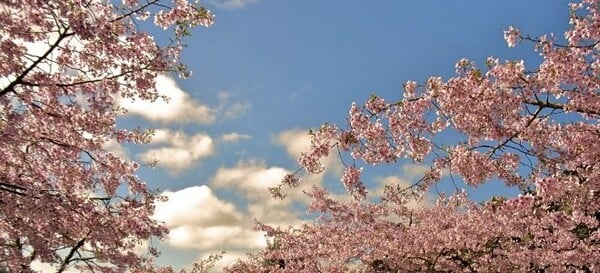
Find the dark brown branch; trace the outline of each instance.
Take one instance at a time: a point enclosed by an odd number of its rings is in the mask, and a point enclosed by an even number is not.
[[[563,48],[584,48],[591,49],[595,47],[599,42],[600,41],[598,41],[585,45],[568,45],[551,42],[551,43],[554,47]],[[543,41],[539,38],[528,35],[522,36],[518,37],[522,40],[525,40],[536,43],[542,43]]]
[[[63,273],[67,266],[72,260],[71,260],[75,254],[78,250],[80,248],[84,245],[85,239],[84,237],[83,239],[79,240],[73,248],[71,248],[71,249],[58,270],[57,273]]]
[[[129,12],[125,13],[118,17],[110,21],[113,22],[119,21],[121,20],[132,15],[144,10],[146,8],[150,6],[155,4],[159,6],[163,6],[158,3],[159,0],[151,0],[153,1],[149,1],[142,5],[141,5],[135,9],[130,10]]]
[[[567,111],[572,111],[584,114],[587,114],[600,116],[600,112],[594,110],[579,108],[570,109],[565,105],[546,101],[542,101],[538,99],[536,100],[528,100],[524,102],[527,104],[532,105],[544,108],[548,108],[553,109]]]
[[[14,92],[14,88],[16,85],[21,83],[26,76],[44,60],[48,58],[48,57],[59,45],[64,39],[75,34],[74,32],[68,33],[67,34],[68,28],[67,28],[50,47],[45,53],[36,60],[24,71],[13,81],[0,92],[0,96],[5,95],[10,92]]]
[[[8,192],[14,194],[22,196],[24,196],[27,189],[16,185],[8,184],[10,183],[0,182],[0,190]]]

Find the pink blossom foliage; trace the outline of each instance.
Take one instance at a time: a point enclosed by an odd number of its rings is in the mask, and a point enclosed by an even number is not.
[[[0,118],[0,269],[12,272],[31,272],[31,262],[50,263],[59,273],[74,267],[83,272],[169,272],[169,268],[158,269],[151,261],[158,251],[150,249],[149,254],[139,255],[134,249],[152,236],[161,237],[168,230],[151,218],[158,195],[134,174],[141,165],[118,157],[104,148],[107,141],[143,143],[149,141],[150,133],[142,130],[124,130],[116,127],[116,118],[124,113],[115,102],[116,97],[156,100],[158,96],[154,86],[157,74],[171,72],[186,73],[178,60],[183,38],[191,27],[210,25],[213,19],[211,13],[199,5],[183,0],[165,1],[37,0],[13,1],[0,2]],[[140,30],[138,22],[153,17],[160,27],[173,29],[171,45],[159,46],[148,33]]]
[[[493,57],[486,59],[484,71],[465,58],[456,63],[456,75],[446,80],[432,76],[422,84],[411,81],[405,84],[403,99],[391,102],[374,96],[361,105],[352,103],[346,126],[327,125],[326,134],[313,134],[313,144],[300,161],[301,169],[308,173],[320,173],[324,169],[317,162],[337,150],[344,161],[352,157],[353,165],[347,164],[342,183],[350,193],[363,186],[358,174],[369,172],[367,165],[392,163],[404,158],[429,164],[430,168],[413,186],[387,185],[380,201],[353,198],[348,201],[334,199],[325,188],[315,186],[308,194],[312,199],[310,211],[322,214],[316,222],[288,229],[258,225],[258,229],[268,233],[269,248],[229,267],[228,272],[560,272],[600,272],[600,0],[585,0],[571,5],[571,28],[564,34],[566,41],[563,45],[553,36],[532,37],[522,35],[515,27],[509,27],[504,36],[509,47],[530,42],[541,57],[540,65],[527,67],[524,61],[501,61]],[[440,194],[434,205],[417,207],[410,205],[420,201],[442,178],[442,172],[447,172],[474,187],[494,181],[521,188],[521,194],[513,197],[496,196],[482,203],[473,202],[462,188],[449,195]],[[456,135],[453,142],[437,143],[443,133]],[[287,190],[303,182],[297,171],[298,178]]]

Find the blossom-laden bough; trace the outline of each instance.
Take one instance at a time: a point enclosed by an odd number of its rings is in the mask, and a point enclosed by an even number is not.
[[[391,102],[374,95],[362,105],[352,104],[346,126],[326,124],[312,134],[312,146],[299,158],[300,170],[286,177],[280,186],[270,191],[282,199],[286,192],[303,183],[302,173],[316,174],[325,171],[321,160],[338,151],[346,169],[341,180],[348,193],[350,201],[335,199],[325,188],[315,186],[308,194],[313,198],[309,211],[322,214],[315,223],[287,229],[258,224],[257,229],[266,232],[270,243],[267,249],[229,267],[228,272],[543,272],[600,272],[600,104],[600,1],[584,0],[570,5],[570,27],[563,40],[550,36],[533,37],[522,35],[517,28],[511,27],[503,34],[510,48],[529,41],[543,58],[536,68],[526,68],[524,61],[502,61],[492,57],[485,60],[485,69],[478,69],[471,60],[463,59],[456,64],[456,75],[446,80],[433,76],[421,84],[411,81],[404,85],[403,99]],[[388,183],[379,201],[369,199],[361,178],[370,165],[392,164],[404,158],[426,163],[430,166],[421,179],[409,187]],[[498,181],[521,190],[521,195],[510,197],[495,197],[482,204],[474,202],[459,185],[449,196],[441,195],[433,206],[417,207],[408,204],[420,200],[442,180],[444,170],[471,187]]]
[[[157,250],[137,252],[136,248],[143,245],[150,238],[163,236],[168,229],[151,218],[158,195],[134,174],[140,164],[118,157],[105,149],[107,142],[132,143],[148,142],[151,132],[116,128],[116,118],[125,113],[116,103],[116,99],[154,100],[163,99],[154,88],[158,74],[175,73],[185,76],[188,72],[178,59],[184,42],[193,27],[212,25],[213,15],[199,4],[183,0],[132,0],[116,1],[94,0],[10,0],[0,2],[0,269],[10,272],[30,272],[34,263],[55,268],[56,272],[74,269],[84,272],[170,272],[171,268],[158,268],[152,263]],[[144,28],[150,25],[146,20],[153,20],[154,25],[171,34],[167,45],[159,45]],[[198,263],[197,271],[211,262]]]

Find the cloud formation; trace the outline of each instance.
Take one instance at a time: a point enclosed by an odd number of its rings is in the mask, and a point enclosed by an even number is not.
[[[297,204],[302,203],[306,204],[309,200],[302,192],[302,187],[293,191],[286,199],[282,200],[274,199],[269,192],[268,188],[277,186],[285,175],[291,171],[277,166],[268,166],[262,161],[256,160],[242,161],[238,162],[236,166],[219,168],[209,185],[216,189],[230,190],[245,198],[246,204],[246,213],[249,217],[251,222],[255,219],[266,224],[278,226],[285,226],[296,225],[302,222],[300,219],[301,212],[291,206],[295,203]]]
[[[294,199],[276,200],[270,197],[268,187],[277,185],[288,170],[275,166],[268,166],[261,160],[239,161],[235,166],[219,168],[208,186],[194,186],[175,191],[166,191],[162,194],[167,197],[169,201],[156,203],[154,219],[162,221],[170,228],[170,232],[165,241],[170,247],[184,251],[196,250],[205,255],[226,251],[224,258],[216,267],[219,268],[248,253],[266,247],[266,240],[263,233],[254,230],[255,220],[271,225],[282,226],[296,225],[302,223],[299,213],[292,207]],[[229,202],[218,197],[211,188],[227,194],[243,196],[244,200]]]
[[[209,254],[226,251],[224,258],[217,265],[217,269],[229,264],[246,253],[265,248],[266,242],[263,233],[253,231],[255,220],[268,225],[284,227],[298,226],[304,222],[304,211],[301,205],[307,205],[311,200],[302,193],[313,185],[322,185],[326,173],[305,176],[299,187],[288,191],[287,199],[281,200],[271,198],[268,188],[278,185],[285,174],[292,171],[285,167],[267,164],[262,158],[238,161],[234,166],[223,166],[217,169],[207,186],[190,187],[174,192],[164,192],[169,198],[169,202],[157,204],[156,218],[164,220],[171,229],[166,242],[170,246],[177,249],[199,251],[199,257],[205,257]],[[310,137],[307,130],[293,129],[281,132],[273,137],[272,143],[282,147],[291,159],[295,159],[310,147]],[[409,178],[421,174],[423,166],[407,166],[399,176],[376,177],[370,184],[372,194],[381,193],[384,183],[408,184]],[[334,177],[339,177],[343,166],[335,152],[324,160],[327,172]],[[237,133],[229,133],[221,136],[220,141],[236,141],[247,137]],[[233,196],[242,198],[231,202],[219,198],[214,191],[229,197]],[[175,139],[171,134],[157,134],[157,140]],[[342,200],[348,196],[339,194]]]
[[[173,247],[188,249],[196,249],[206,251],[218,251],[231,248],[236,249],[242,248],[249,249],[265,247],[264,236],[248,228],[244,220],[245,215],[238,210],[233,203],[224,201],[215,196],[211,189],[207,186],[193,186],[175,192],[167,191],[161,194],[169,199],[165,202],[157,202],[155,212],[154,219],[164,222],[171,230],[167,237],[166,243]]]
[[[181,123],[186,123],[209,124],[215,122],[215,116],[214,111],[208,106],[200,103],[193,99],[186,92],[181,89],[173,78],[165,75],[159,75],[156,80],[156,89],[159,95],[169,97],[168,101],[160,99],[153,102],[143,100],[119,99],[119,105],[128,111],[128,113],[141,116],[149,120],[164,123],[170,122]]]
[[[138,158],[145,162],[150,163],[156,160],[158,163],[157,167],[163,167],[175,172],[191,167],[200,160],[213,154],[214,152],[214,144],[212,138],[206,134],[200,133],[190,136],[183,132],[175,132],[165,129],[155,130],[155,134],[149,146],[153,147],[138,155]]]
[[[211,185],[217,188],[222,188],[233,189],[249,198],[261,198],[268,194],[268,188],[273,187],[278,185],[283,177],[288,173],[288,170],[280,167],[267,167],[265,163],[257,160],[252,160],[247,162],[239,162],[235,167],[229,168],[219,168],[211,183]]]
[[[157,203],[154,215],[154,219],[164,222],[169,227],[177,227],[189,225],[217,226],[222,225],[233,225],[238,223],[242,216],[236,209],[234,204],[220,200],[216,197],[208,186],[193,186],[177,191],[166,191],[161,194],[169,199],[166,201]]]

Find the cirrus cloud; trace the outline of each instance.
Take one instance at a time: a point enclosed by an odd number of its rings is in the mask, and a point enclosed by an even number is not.
[[[218,8],[231,9],[238,9],[243,8],[249,4],[251,4],[259,2],[259,0],[210,0],[209,2]]]
[[[234,132],[230,133],[223,134],[221,137],[221,140],[225,142],[237,142],[243,140],[247,140],[252,139],[252,136],[251,136],[247,134],[242,134]]]

